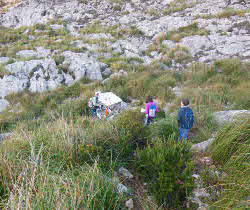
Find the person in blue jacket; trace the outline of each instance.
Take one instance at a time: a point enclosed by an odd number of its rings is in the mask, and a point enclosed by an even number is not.
[[[179,138],[180,140],[185,139],[188,141],[188,136],[190,128],[194,127],[193,126],[194,121],[194,117],[192,109],[189,106],[189,99],[186,98],[181,100],[181,107],[179,110],[177,117],[178,124]]]

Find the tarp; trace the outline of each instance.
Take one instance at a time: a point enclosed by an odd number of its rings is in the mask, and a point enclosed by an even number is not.
[[[106,92],[104,93],[100,93],[98,97],[98,102],[103,105],[107,106],[111,106],[122,102],[122,100],[117,96],[111,92]]]

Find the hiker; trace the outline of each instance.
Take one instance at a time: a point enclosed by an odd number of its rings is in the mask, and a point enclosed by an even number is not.
[[[97,108],[101,107],[100,106],[98,102],[99,92],[97,92],[94,94],[96,95],[91,98],[90,99],[88,103],[88,105],[91,111],[91,117],[92,119],[96,117],[97,115]]]
[[[188,139],[189,129],[193,127],[194,118],[192,109],[189,106],[189,99],[186,98],[181,100],[181,107],[179,110],[177,118],[178,124],[179,138],[180,140],[185,139],[188,141]]]
[[[153,120],[155,116],[155,113],[159,111],[158,110],[156,103],[153,102],[153,98],[152,96],[148,96],[146,100],[145,112],[147,119],[147,120],[146,124],[149,125]]]

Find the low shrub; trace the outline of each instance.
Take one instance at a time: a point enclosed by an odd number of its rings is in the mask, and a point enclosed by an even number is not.
[[[174,139],[174,135],[166,140],[159,138],[154,139],[150,145],[146,148],[142,150],[137,149],[137,162],[138,168],[144,179],[148,184],[149,191],[156,197],[158,204],[163,206],[163,208],[174,208],[185,207],[185,200],[187,195],[191,192],[192,188],[192,164],[190,152],[190,146],[186,141],[176,142]]]
[[[170,117],[167,117],[163,119],[156,122],[149,127],[149,131],[152,138],[158,138],[156,137],[167,139],[172,135],[175,133],[177,133],[177,123],[176,119],[174,119]],[[157,114],[158,116],[158,113]]]
[[[239,10],[232,8],[228,7],[230,8],[227,8],[217,14],[216,13],[216,17],[221,19],[222,18],[231,18],[232,16],[236,16],[243,17],[246,15],[244,14],[248,12],[244,10]]]
[[[196,22],[187,26],[181,27],[176,31],[171,31],[168,33],[167,34],[166,39],[173,40],[171,41],[179,42],[182,38],[196,35],[203,36],[205,35],[206,36],[210,34],[207,30],[199,28],[198,23]]]
[[[114,124],[118,130],[119,130],[125,133],[123,134],[133,141],[136,140],[142,135],[143,135],[143,131],[144,127],[143,126],[145,115],[140,112],[140,110],[130,110],[128,111],[124,111],[114,122]]]

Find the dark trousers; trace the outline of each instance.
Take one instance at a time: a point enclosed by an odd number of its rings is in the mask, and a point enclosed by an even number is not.
[[[147,120],[147,125],[149,125],[153,122],[154,118],[150,117],[148,117]]]
[[[95,118],[97,116],[97,112],[95,111],[98,109],[91,109],[91,118]]]

